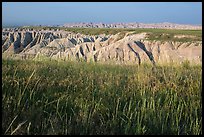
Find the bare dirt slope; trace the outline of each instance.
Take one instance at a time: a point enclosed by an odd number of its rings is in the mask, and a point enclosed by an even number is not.
[[[3,30],[2,35],[2,53],[5,55],[16,55],[23,59],[32,58],[36,58],[42,56],[48,57],[52,59],[73,60],[81,60],[89,62],[90,61],[106,63],[129,64],[154,63],[158,64],[175,62],[178,63],[188,60],[192,63],[197,64],[202,64],[202,41],[188,42],[158,41],[151,41],[146,39],[146,33],[133,34],[129,33],[124,34],[120,33],[113,35],[94,35],[94,36],[79,34],[75,34],[70,32],[62,31],[42,31],[28,30],[24,29],[19,31]]]

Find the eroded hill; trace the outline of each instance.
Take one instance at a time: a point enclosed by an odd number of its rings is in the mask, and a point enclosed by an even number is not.
[[[22,29],[13,30],[11,29],[3,29],[2,36],[2,52],[5,57],[14,56],[18,58],[25,59],[47,57],[51,59],[55,59],[83,61],[90,62],[90,61],[97,62],[105,63],[128,64],[137,64],[146,63],[159,64],[170,63],[174,62],[177,63],[181,63],[187,60],[195,64],[202,64],[202,41],[198,40],[192,41],[185,41],[163,40],[153,40],[149,37],[153,35],[153,34],[145,32],[120,32],[116,34],[112,34],[108,35],[104,34],[96,35],[88,35],[61,30],[44,30]],[[175,35],[171,37],[179,39],[188,39],[196,37],[192,35],[187,35]],[[164,34],[159,36],[168,38],[168,35]]]

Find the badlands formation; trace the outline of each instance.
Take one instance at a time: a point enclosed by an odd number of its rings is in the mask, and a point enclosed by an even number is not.
[[[145,23],[136,23],[138,22],[134,23],[108,23],[110,24],[104,23],[85,23],[81,22],[83,23],[67,23],[61,26],[66,27],[75,27],[92,28],[152,28],[169,29],[185,29],[198,30],[202,29],[202,25],[195,25],[179,24],[165,22],[163,23],[153,23],[149,24]]]
[[[186,42],[160,41],[151,41],[147,39],[147,33],[130,34],[131,32],[124,34],[119,33],[114,35],[107,35],[103,34],[99,35],[93,35],[75,34],[71,32],[60,30],[45,30],[21,29],[7,29],[3,28],[2,31],[2,51],[3,55],[11,56],[15,56],[19,58],[24,59],[39,58],[43,56],[47,57],[51,59],[74,60],[79,61],[108,63],[125,64],[140,64],[144,63],[157,64],[171,63],[173,62],[177,63],[181,63],[188,60],[192,63],[197,64],[202,64],[202,41]]]

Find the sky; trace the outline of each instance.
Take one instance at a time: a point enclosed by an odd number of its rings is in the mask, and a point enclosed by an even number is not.
[[[17,25],[61,25],[67,23],[81,22],[106,23],[119,23],[117,22],[126,23],[130,22],[153,23],[157,23],[168,22],[182,24],[202,24],[202,2],[2,2],[2,26]]]

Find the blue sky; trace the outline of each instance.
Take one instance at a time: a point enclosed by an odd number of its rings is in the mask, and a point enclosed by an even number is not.
[[[105,23],[126,22],[131,22],[154,23],[169,22],[183,24],[202,24],[202,2],[2,2],[2,21],[3,25],[35,25],[39,24],[44,25],[60,25],[65,23],[76,22],[101,22]]]

